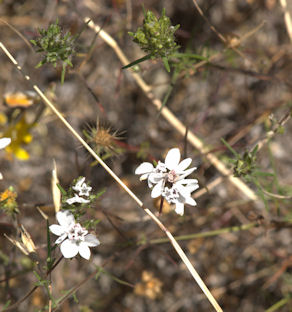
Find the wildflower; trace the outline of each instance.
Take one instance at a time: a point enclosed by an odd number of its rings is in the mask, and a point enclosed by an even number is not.
[[[191,197],[191,193],[199,187],[198,183],[196,179],[183,179],[185,180],[181,180],[178,182],[173,184],[171,188],[165,187],[161,195],[166,199],[168,203],[172,204],[176,204],[175,212],[180,215],[184,215],[184,205],[185,203],[190,205],[195,206],[196,204],[195,200]],[[186,184],[185,186],[182,184]]]
[[[30,133],[31,129],[37,124],[33,123],[28,123],[25,113],[17,123],[10,127],[6,133],[6,135],[12,138],[12,140],[11,144],[7,147],[7,151],[11,156],[14,155],[17,159],[22,160],[28,160],[30,157],[29,153],[22,146],[27,145],[31,143],[33,139],[32,135]]]
[[[75,257],[78,253],[85,259],[89,260],[90,256],[90,251],[89,247],[94,247],[100,244],[99,240],[92,234],[88,234],[88,231],[84,228],[78,223],[75,223],[74,217],[72,213],[68,211],[60,211],[55,215],[60,225],[54,224],[49,227],[51,232],[59,237],[55,242],[55,244],[61,244],[60,247],[61,252],[65,258],[71,258]]]
[[[159,161],[157,166],[155,167],[150,163],[144,162],[135,171],[136,174],[142,174],[140,180],[148,179],[148,186],[152,188],[151,197],[156,198],[160,196],[164,197],[169,204],[176,204],[175,212],[183,216],[184,210],[184,204],[188,204],[193,206],[197,205],[191,196],[191,193],[199,187],[197,179],[184,179],[189,175],[197,168],[195,167],[188,169],[192,161],[190,157],[181,161],[180,160],[181,156],[178,148],[173,148],[166,154],[165,163]]]
[[[11,139],[9,138],[4,138],[6,137],[0,139],[0,149],[3,149],[11,143]],[[4,178],[3,177],[1,173],[0,174],[0,180]]]
[[[81,203],[81,204],[90,202],[91,201],[80,196],[84,196],[89,197],[90,194],[88,193],[93,189],[84,182],[85,181],[85,177],[83,177],[77,181],[76,185],[71,188],[79,194],[76,194],[75,192],[74,197],[67,199],[66,202],[70,205],[76,203]]]
[[[77,192],[79,192],[79,196],[89,196],[89,193],[92,189],[92,187],[88,186],[87,185],[84,181],[85,181],[85,177],[82,177],[76,184],[76,185],[72,187],[73,190]]]
[[[10,186],[10,187],[1,193],[0,194],[0,209],[1,209],[6,213],[12,215],[19,213],[18,206],[16,199],[17,198],[17,194],[12,186]]]

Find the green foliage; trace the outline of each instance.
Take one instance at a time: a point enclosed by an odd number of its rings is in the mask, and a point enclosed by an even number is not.
[[[165,66],[168,71],[170,71],[168,61],[169,57],[176,52],[179,47],[176,43],[174,35],[175,31],[180,27],[180,25],[172,26],[169,18],[165,14],[165,9],[163,9],[160,19],[156,17],[153,12],[147,11],[144,15],[143,26],[138,28],[135,33],[129,31],[129,35],[133,37],[133,41],[139,45],[141,49],[147,53],[147,58],[162,58]],[[145,60],[145,57],[142,59]]]
[[[50,25],[47,29],[38,29],[40,36],[34,40],[30,40],[32,44],[37,47],[36,51],[44,54],[43,59],[37,64],[36,69],[47,63],[52,63],[55,68],[58,62],[61,62],[63,67],[61,80],[62,84],[64,81],[66,66],[73,66],[71,62],[72,58],[76,52],[74,46],[75,38],[69,31],[63,35],[57,19],[55,23]]]
[[[255,172],[256,166],[256,155],[258,148],[256,145],[252,151],[245,151],[243,155],[241,155],[234,150],[222,137],[221,140],[223,143],[231,152],[235,157],[235,159],[229,159],[230,162],[234,164],[233,171],[234,176],[237,177],[246,177],[253,174]]]
[[[247,151],[244,152],[243,156],[238,158],[236,161],[233,171],[234,171],[234,175],[235,177],[239,177],[249,175],[253,173],[256,167],[256,154],[258,147],[257,145],[251,152]]]

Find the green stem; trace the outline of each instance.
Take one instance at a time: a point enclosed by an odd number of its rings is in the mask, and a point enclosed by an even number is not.
[[[222,234],[241,231],[248,230],[250,229],[258,226],[258,223],[251,223],[243,225],[224,228],[212,231],[207,231],[205,232],[186,235],[177,236],[173,237],[178,241],[189,240],[193,239],[200,238],[210,237]],[[147,241],[144,240],[137,243],[138,245],[151,244],[161,244],[169,242],[168,239],[164,238],[159,238],[161,239],[155,239]]]
[[[291,299],[291,296],[286,296],[286,297],[277,302],[269,308],[266,310],[264,311],[267,312],[272,312],[276,311],[280,308],[287,304]]]

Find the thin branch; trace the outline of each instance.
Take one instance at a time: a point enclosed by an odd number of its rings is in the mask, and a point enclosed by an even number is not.
[[[182,241],[195,239],[202,238],[217,236],[223,234],[241,231],[246,231],[258,226],[259,225],[256,221],[255,223],[251,223],[238,226],[229,227],[211,231],[207,231],[198,233],[177,236],[174,238],[178,241]],[[154,244],[161,244],[168,243],[168,240],[164,238],[159,238],[157,239],[153,239],[148,241],[144,241],[144,240],[137,243],[137,245]]]

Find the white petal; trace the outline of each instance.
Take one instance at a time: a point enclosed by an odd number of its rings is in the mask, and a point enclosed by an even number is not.
[[[151,163],[147,162],[144,162],[138,166],[135,171],[135,174],[142,174],[149,173],[153,171],[154,167]]]
[[[69,211],[68,210],[66,211],[62,210],[62,211],[57,212],[56,217],[60,225],[65,227],[66,229],[70,224],[75,223],[75,220],[73,214]]]
[[[181,179],[182,179],[189,175],[198,168],[194,167],[192,168],[191,168],[182,172],[180,178]]]
[[[78,196],[76,193],[75,196],[66,200],[66,204],[67,202],[70,206],[71,205],[75,203],[89,203],[90,201]]]
[[[156,184],[152,190],[151,195],[152,198],[156,198],[160,196],[162,193],[162,186],[163,182],[162,180],[157,184]]]
[[[86,199],[85,199],[81,197],[79,197],[78,202],[79,203],[88,203],[91,201]]]
[[[200,187],[199,186],[197,183],[192,183],[194,184],[190,184],[186,186],[187,189],[189,193],[191,193]]]
[[[72,189],[76,190],[74,191],[79,191],[82,186],[83,182],[85,181],[85,177],[83,177],[79,180],[78,181],[75,186],[72,187]]]
[[[176,184],[174,186],[182,197],[184,197],[184,199],[190,196],[190,193],[186,187],[182,185]]]
[[[63,233],[55,242],[55,244],[59,244],[63,242],[67,237],[67,233]]]
[[[183,179],[181,180],[180,180],[175,183],[176,187],[183,186],[187,192],[191,193],[200,187],[197,180],[195,179]]]
[[[74,257],[78,254],[79,248],[75,242],[68,239],[67,239],[61,244],[60,249],[62,253],[65,258],[70,258]]]
[[[54,234],[58,236],[62,235],[65,231],[64,227],[59,225],[54,224],[50,226],[49,227],[50,231]]]
[[[100,242],[93,234],[89,234],[85,236],[85,241],[89,247],[94,247],[99,245],[100,243]]]
[[[68,204],[71,205],[76,202],[75,197],[73,197],[66,200],[67,205]]]
[[[3,176],[1,172],[0,174],[0,180],[4,179],[3,178]]]
[[[186,158],[188,159],[185,159],[181,162],[179,164],[176,169],[176,172],[180,172],[184,170],[189,167],[190,163],[191,165],[192,159],[190,158]]]
[[[195,200],[190,196],[191,197],[187,197],[185,201],[185,203],[191,205],[192,206],[196,206],[197,204]]]
[[[179,181],[175,183],[179,184],[190,185],[194,184],[198,184],[198,180],[196,179],[181,179],[183,180],[179,180]]]
[[[81,244],[80,242],[79,248],[79,252],[81,256],[87,260],[89,260],[91,253],[89,248],[87,244],[83,242]]]
[[[140,176],[140,181],[146,180],[148,178],[149,174],[150,173],[144,173],[146,174],[142,174],[141,178]]]
[[[163,179],[164,175],[160,173],[152,173],[150,174],[148,179],[150,183],[154,184],[158,183]]]
[[[11,142],[11,138],[1,138],[0,141],[0,149],[2,149],[9,145]]]
[[[184,213],[184,204],[180,202],[177,202],[176,205],[175,212],[180,215],[183,215]]]
[[[171,170],[177,167],[179,163],[180,159],[180,152],[178,148],[174,148],[170,150],[169,151],[166,156],[165,160],[165,164],[168,169]]]

